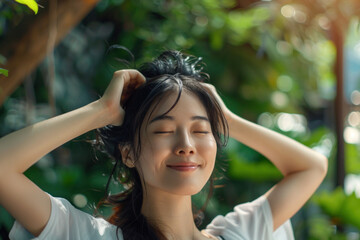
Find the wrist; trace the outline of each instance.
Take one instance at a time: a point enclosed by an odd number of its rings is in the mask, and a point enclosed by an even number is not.
[[[224,112],[224,115],[226,119],[229,126],[230,129],[230,125],[233,123],[234,119],[238,116],[230,111],[226,111],[228,112]]]
[[[94,111],[94,115],[96,116],[95,123],[97,127],[95,128],[100,128],[105,126],[108,125],[114,125],[119,126],[122,124],[123,120],[125,114],[123,109],[121,108],[120,104],[114,104],[113,102],[109,102],[102,100],[104,99],[100,99],[96,101],[93,101],[95,102],[89,104],[89,106],[92,110],[90,111]]]
[[[93,129],[100,128],[105,126],[111,124],[111,121],[109,121],[109,114],[104,106],[100,100],[97,100],[85,106],[91,112],[91,116],[93,116]]]

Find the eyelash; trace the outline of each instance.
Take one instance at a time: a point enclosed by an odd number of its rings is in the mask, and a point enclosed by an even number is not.
[[[206,131],[194,131],[194,133],[208,134],[210,132]]]
[[[164,134],[173,133],[173,131],[157,131],[153,133],[157,134]]]
[[[153,133],[157,134],[166,134],[173,133],[173,131],[157,131]],[[207,131],[194,131],[194,133],[205,134],[211,133]]]

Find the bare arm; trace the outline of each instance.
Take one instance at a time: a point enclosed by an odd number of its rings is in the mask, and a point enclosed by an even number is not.
[[[78,136],[91,130],[110,124],[114,124],[121,125],[124,113],[119,103],[124,88],[128,95],[130,91],[141,84],[144,80],[141,74],[133,70],[130,71],[119,71],[114,74],[114,77],[104,95],[101,99],[76,110],[33,125],[8,135],[0,139],[0,204],[18,221],[30,232],[35,236],[38,236],[44,228],[50,216],[51,211],[50,200],[47,194],[40,189],[22,174],[42,157],[57,147]]]
[[[223,110],[229,125],[229,133],[231,137],[254,149],[268,158],[281,172],[285,177],[264,195],[269,199],[273,217],[274,229],[276,229],[288,219],[292,217],[305,203],[315,191],[325,177],[327,170],[327,161],[326,157],[299,143],[290,138],[241,118],[232,113],[225,105],[212,85],[206,84],[207,88],[215,95]]]

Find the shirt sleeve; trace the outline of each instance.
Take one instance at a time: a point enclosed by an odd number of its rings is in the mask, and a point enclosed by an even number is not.
[[[24,228],[21,224],[16,221],[13,226],[8,237],[12,240],[43,240],[47,239],[58,240],[77,240],[84,239],[93,240],[104,239],[109,240],[116,239],[116,227],[105,220],[101,218],[96,218],[88,214],[77,209],[73,206],[66,199],[60,198],[55,198],[50,195],[51,203],[51,214],[48,222],[41,234],[37,237],[35,237]],[[119,240],[123,240],[121,230],[119,230]]]
[[[236,206],[233,211],[224,216],[218,216],[207,226],[206,231],[213,235],[222,237],[227,240],[254,240],[252,239],[261,240],[294,240],[291,224],[289,220],[282,225],[274,232],[273,229],[273,223],[271,210],[267,198],[262,196],[252,202],[241,204]]]

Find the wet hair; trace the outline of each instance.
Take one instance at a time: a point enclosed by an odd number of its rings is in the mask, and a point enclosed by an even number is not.
[[[151,114],[164,97],[168,94],[177,94],[177,98],[172,105],[163,115],[165,115],[173,109],[179,100],[182,93],[185,90],[197,96],[205,108],[208,116],[212,131],[219,150],[225,145],[228,137],[228,126],[220,106],[214,96],[208,91],[204,87],[201,83],[208,79],[208,75],[202,72],[203,66],[201,59],[192,56],[186,55],[178,51],[165,51],[161,55],[151,62],[146,63],[141,66],[139,70],[146,78],[146,82],[135,90],[129,98],[122,104],[126,113],[124,119],[122,126],[109,125],[97,130],[100,136],[100,141],[104,149],[115,161],[113,169],[106,188],[107,192],[112,174],[116,176],[118,181],[127,188],[123,192],[113,195],[107,195],[102,203],[112,205],[114,210],[108,221],[117,226],[117,235],[120,229],[125,239],[134,239],[138,240],[142,239],[151,240],[165,239],[164,235],[156,224],[149,222],[141,212],[144,190],[141,183],[141,173],[135,168],[129,168],[122,162],[122,155],[119,148],[128,147],[133,155],[135,160],[139,159],[141,152],[141,146],[140,129],[148,124]],[[194,215],[195,222],[198,223],[206,204],[205,204],[201,210]],[[209,199],[212,192],[210,189],[208,199]],[[210,181],[214,180],[211,176]]]

